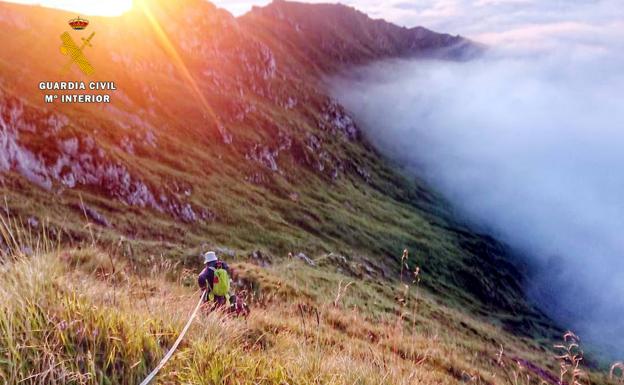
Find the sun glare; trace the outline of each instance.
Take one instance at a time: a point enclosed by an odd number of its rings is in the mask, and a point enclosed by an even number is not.
[[[25,4],[36,4],[41,6],[61,9],[78,13],[82,15],[89,15],[112,16],[119,15],[130,9],[132,6],[132,0],[10,0],[8,1]]]

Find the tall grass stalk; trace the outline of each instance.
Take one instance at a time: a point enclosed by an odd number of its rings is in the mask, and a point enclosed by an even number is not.
[[[611,380],[616,380],[620,383],[624,383],[624,362],[615,362],[615,363],[611,365],[609,376]]]

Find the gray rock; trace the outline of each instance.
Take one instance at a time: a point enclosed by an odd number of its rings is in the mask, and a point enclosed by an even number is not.
[[[103,215],[91,207],[81,203],[78,208],[91,220],[95,223],[102,226],[107,227],[111,227],[110,221]]]
[[[316,263],[306,255],[303,253],[301,252],[297,254],[296,253],[295,257],[303,261],[309,265],[312,266],[316,266]]]
[[[333,253],[330,253],[329,252],[328,257],[344,264],[345,264],[348,262],[346,257],[342,255]]]
[[[255,250],[249,254],[249,257],[251,257],[253,261],[251,262],[261,267],[267,267],[271,265],[272,256],[262,252],[259,250]]]
[[[230,257],[234,257],[236,256],[236,252],[233,250],[226,247],[216,247],[215,250],[218,254],[225,255]]]
[[[34,229],[38,228],[39,226],[39,222],[37,218],[32,216],[28,218],[27,221],[28,226]]]
[[[364,270],[365,270],[368,275],[372,276],[374,275],[376,271],[368,264],[367,263],[363,263],[362,266]]]

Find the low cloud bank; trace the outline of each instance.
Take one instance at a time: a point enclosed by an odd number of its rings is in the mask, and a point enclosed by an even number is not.
[[[416,174],[424,177],[470,218],[487,227],[530,259],[538,269],[527,291],[548,313],[614,358],[624,358],[624,164],[624,55],[619,37],[624,35],[624,24],[612,21],[604,25],[558,21],[554,23],[489,34],[489,40],[496,43],[484,57],[470,62],[398,61],[379,63],[356,71],[351,78],[334,80],[334,94],[356,117],[372,143]]]

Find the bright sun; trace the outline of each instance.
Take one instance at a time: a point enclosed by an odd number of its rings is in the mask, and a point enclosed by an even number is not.
[[[42,6],[62,9],[79,13],[81,15],[95,15],[110,16],[119,15],[128,10],[132,7],[132,0],[7,0],[12,2],[28,4],[38,4]]]

